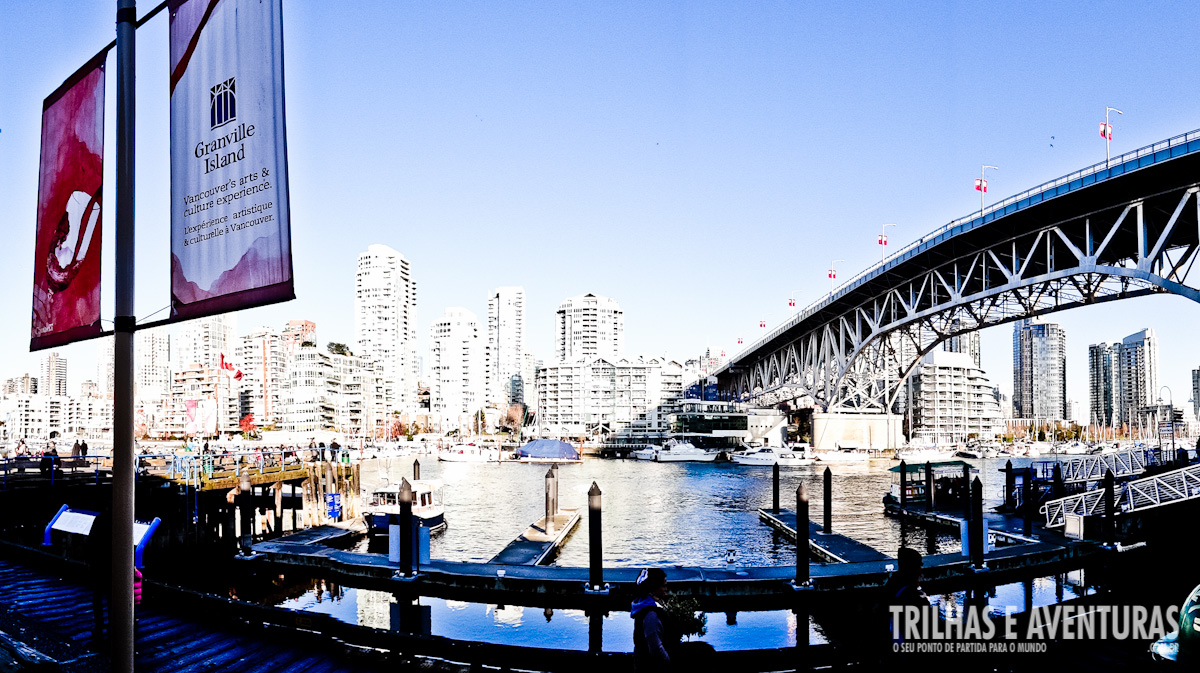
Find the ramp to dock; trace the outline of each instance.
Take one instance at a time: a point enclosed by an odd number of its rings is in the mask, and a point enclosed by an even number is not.
[[[1146,478],[1130,481],[1116,487],[1115,501],[1118,511],[1126,513],[1144,510],[1200,497],[1200,463]],[[1104,497],[1105,489],[1100,488],[1046,502],[1040,510],[1046,515],[1046,527],[1064,527],[1066,514],[1092,515],[1105,513]]]
[[[1078,483],[1104,480],[1106,470],[1111,470],[1116,478],[1128,477],[1144,473],[1147,465],[1146,451],[1138,449],[1107,454],[1083,456],[1061,461],[1063,483]]]
[[[553,529],[547,532],[545,517],[533,523],[521,535],[511,542],[499,553],[488,562],[492,564],[515,565],[542,565],[550,562],[566,539],[578,524],[581,518],[580,509],[558,511],[553,517]]]
[[[826,534],[821,525],[808,520],[808,532],[810,552],[824,562],[837,563],[851,563],[869,561],[885,561],[893,558],[868,545],[843,535],[835,533]],[[776,514],[769,509],[758,509],[759,517],[765,524],[778,531],[793,542],[797,540],[796,515],[794,511],[781,508]]]

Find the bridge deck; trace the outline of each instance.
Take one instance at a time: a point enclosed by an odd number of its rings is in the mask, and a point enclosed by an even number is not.
[[[835,563],[849,563],[869,561],[882,561],[891,560],[889,556],[863,543],[843,535],[835,533],[826,534],[821,525],[809,520],[808,529],[810,552],[823,561]],[[794,511],[781,508],[778,513],[773,513],[768,509],[759,509],[759,517],[765,524],[778,531],[794,543],[797,538],[797,517]]]

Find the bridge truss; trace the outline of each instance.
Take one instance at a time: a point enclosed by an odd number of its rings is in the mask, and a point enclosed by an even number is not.
[[[817,305],[738,356],[717,375],[728,398],[769,407],[787,400],[805,400],[826,411],[877,412],[894,410],[905,381],[925,355],[954,335],[1086,305],[1165,292],[1200,301],[1194,268],[1200,247],[1200,164],[1176,165],[1172,173],[1175,184],[1136,172],[1123,176],[1143,178],[1120,183],[1115,179],[1071,182],[987,213],[984,217],[942,233],[906,259],[891,260],[864,274],[864,280]]]

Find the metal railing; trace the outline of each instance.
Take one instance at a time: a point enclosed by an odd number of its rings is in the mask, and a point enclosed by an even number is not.
[[[748,345],[733,356],[717,372],[721,371],[740,359],[743,354],[754,351],[858,287],[868,279],[946,239],[974,229],[998,218],[1037,203],[1128,172],[1200,150],[1200,128],[1117,156],[1106,162],[1100,162],[1030,188],[993,204],[978,215],[973,214],[961,217],[908,244],[876,265],[872,265],[848,279],[829,295],[805,308],[766,335]]]
[[[1117,511],[1124,513],[1133,512],[1200,497],[1200,464],[1198,464],[1128,482],[1117,489],[1114,500]],[[1064,526],[1066,514],[1080,514],[1085,515],[1104,514],[1103,496],[1105,489],[1101,488],[1049,501],[1041,508],[1046,516],[1046,527]]]
[[[1116,453],[1076,457],[1061,462],[1063,483],[1073,483],[1103,480],[1107,470],[1111,470],[1116,478],[1127,477],[1144,472],[1147,466],[1147,450],[1131,450]]]

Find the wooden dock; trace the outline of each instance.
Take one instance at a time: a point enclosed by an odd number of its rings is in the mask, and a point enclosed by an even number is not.
[[[516,565],[544,565],[550,563],[557,554],[558,550],[577,526],[581,518],[580,509],[573,510],[559,510],[553,518],[553,530],[547,533],[545,517],[535,522],[488,562],[493,564]]]
[[[1038,537],[1047,533],[1044,527],[1039,531],[1037,517],[1033,519],[1031,536],[1025,536],[1023,532],[1024,526],[1022,518],[1014,515],[984,510],[983,515],[988,525],[989,532],[998,538],[1013,544],[1023,544],[1039,542]],[[885,507],[885,513],[890,516],[904,520],[955,532],[959,531],[963,518],[959,509],[951,513],[941,511],[927,512],[923,506],[910,507],[903,509],[895,503],[887,503]],[[1039,534],[1034,536],[1033,531]]]
[[[868,545],[838,533],[825,533],[821,525],[809,520],[809,545],[811,554],[826,563],[852,563],[870,561],[886,561],[892,558]],[[797,539],[796,516],[794,511],[781,508],[778,513],[772,513],[770,509],[758,509],[760,519],[767,525],[778,531],[794,543]]]

